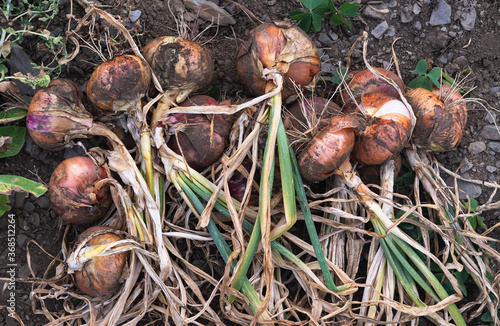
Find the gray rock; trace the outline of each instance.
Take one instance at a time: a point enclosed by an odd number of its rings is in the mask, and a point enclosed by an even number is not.
[[[451,22],[451,6],[446,3],[445,0],[440,0],[437,6],[433,11],[431,15],[429,23],[434,26],[439,25],[443,25],[450,24]]]
[[[27,197],[27,193],[23,192],[16,192],[15,194],[14,207],[16,208],[20,208],[24,206],[25,201]]]
[[[387,21],[383,21],[383,22],[376,26],[371,32],[371,33],[375,38],[380,39],[383,35],[389,28]]]
[[[416,21],[413,25],[413,29],[414,28],[418,30],[420,30],[422,27],[422,25],[420,21]]]
[[[337,34],[333,32],[332,31],[329,35],[332,40],[335,41],[339,39],[337,38],[339,38]]]
[[[388,37],[393,37],[395,35],[396,31],[395,27],[394,26],[390,26],[388,30],[385,35]]]
[[[459,168],[460,174],[461,174],[465,173],[472,169],[473,165],[467,158],[464,158],[460,163],[460,170]]]
[[[46,196],[41,196],[36,200],[36,204],[41,208],[44,209],[48,209],[50,206],[50,202],[48,197]]]
[[[29,201],[24,204],[23,209],[24,211],[30,213],[34,211],[35,209],[35,205],[31,202]]]
[[[416,16],[417,15],[421,12],[421,8],[416,2],[413,6],[413,12]]]
[[[446,64],[448,61],[447,56],[445,54],[441,54],[438,58],[438,61],[442,63],[442,64]]]
[[[488,147],[492,150],[497,153],[500,153],[500,142],[498,141],[492,141],[488,143]],[[500,161],[499,162],[500,164]]]
[[[18,72],[25,74],[25,75],[29,73],[34,76],[38,76],[39,70],[35,70],[32,65],[32,61],[28,55],[21,49],[16,47],[12,47],[9,59],[7,63],[9,67],[9,74],[13,75]],[[15,79],[13,80],[19,88],[21,94],[24,96],[32,97],[36,91],[26,84],[25,84]]]
[[[485,150],[486,150],[486,143],[482,141],[477,141],[469,144],[468,148],[469,152],[473,155],[477,155]]]
[[[493,124],[495,123],[497,115],[496,112],[490,110],[488,111],[487,111],[485,115],[485,119],[488,123]]]
[[[32,214],[33,220],[32,224],[36,227],[38,227],[40,224],[40,215],[36,212]]]
[[[467,67],[469,64],[469,62],[465,56],[460,56],[453,60],[453,63],[457,65],[461,68],[463,69]]]
[[[486,170],[491,173],[493,173],[497,171],[497,168],[493,166],[486,166]]]
[[[366,6],[364,12],[364,16],[371,18],[378,19],[385,19],[388,15],[389,11],[388,10],[388,5],[384,4],[379,4],[381,5],[372,5]]]
[[[500,93],[500,86],[494,86],[493,88],[492,86],[489,92],[493,94],[497,94]]]
[[[318,40],[321,44],[322,45],[326,47],[331,47],[333,43],[332,41],[326,33],[320,33],[318,37]]]
[[[476,11],[474,7],[472,7],[469,11],[462,13],[461,17],[460,18],[460,22],[462,26],[465,30],[470,31],[474,29],[474,27],[477,15]]]
[[[130,21],[133,23],[135,23],[140,17],[142,13],[141,10],[134,10],[130,12],[129,17]]]
[[[457,184],[459,191],[459,199],[466,199],[468,194],[469,197],[475,198],[478,198],[482,193],[482,189],[479,185],[460,180],[457,180]],[[454,191],[454,178],[451,175],[450,177],[446,179],[446,184],[451,187],[453,188],[452,191]]]
[[[407,6],[403,8],[401,12],[401,19],[402,23],[408,23],[412,21],[413,21],[415,15],[414,14],[411,6]]]
[[[496,141],[500,140],[500,133],[496,126],[494,125],[486,125],[481,132],[481,135],[487,139],[490,140],[496,140]]]
[[[25,249],[25,246],[26,244],[30,239],[26,234],[20,233],[16,236],[16,241],[19,248]]]

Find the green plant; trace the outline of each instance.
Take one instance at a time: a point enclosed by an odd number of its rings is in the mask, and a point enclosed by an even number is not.
[[[321,30],[322,19],[331,13],[330,22],[336,25],[345,25],[351,30],[351,26],[345,18],[358,17],[360,5],[356,3],[348,3],[350,2],[343,3],[338,9],[331,0],[300,0],[302,6],[302,10],[294,10],[290,12],[291,18],[299,22],[299,25],[307,34],[310,30],[312,25],[314,31],[317,32]]]
[[[19,176],[11,175],[0,175],[0,216],[11,209],[9,205],[9,195],[15,192],[23,191],[31,193],[37,197],[45,193],[47,188],[41,184]],[[26,128],[19,126],[2,126],[0,129],[0,158],[4,158],[17,155],[21,149],[25,140]],[[26,110],[19,108],[11,108],[0,111],[0,124],[2,124],[18,120],[24,118],[26,115]]]
[[[450,85],[456,84],[455,80],[444,72],[441,68],[434,67],[428,72],[428,65],[426,60],[423,59],[418,62],[415,70],[411,70],[411,72],[417,74],[418,76],[410,82],[408,86],[411,88],[423,88],[432,91],[433,84],[440,89],[442,83]]]
[[[61,66],[58,61],[68,56],[64,40],[62,36],[52,36],[48,30],[34,31],[34,22],[44,23],[53,19],[59,11],[61,0],[40,0],[32,1],[24,0],[20,1],[14,5],[11,0],[6,0],[2,6],[2,13],[6,21],[0,28],[0,81],[10,79],[17,79],[29,85],[34,88],[35,86],[46,87],[50,81],[50,76],[45,73],[45,71],[58,75],[61,70]],[[6,65],[13,46],[20,48],[26,34],[40,37],[49,51],[53,54],[53,61],[44,67],[35,64],[33,67],[40,70],[40,74],[35,77],[28,74],[27,76],[19,73],[12,76],[8,76],[8,69]],[[54,66],[50,66],[54,62],[58,63]]]

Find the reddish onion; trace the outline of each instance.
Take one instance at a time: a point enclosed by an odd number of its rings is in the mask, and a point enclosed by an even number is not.
[[[87,137],[88,130],[93,124],[92,116],[85,108],[81,100],[82,95],[77,86],[71,81],[64,79],[55,79],[50,82],[49,86],[36,92],[29,107],[26,124],[29,133],[34,142],[39,146],[45,149],[55,151],[62,150],[73,139]]]
[[[225,149],[228,145],[228,138],[232,127],[233,119],[233,115],[215,114],[192,114],[176,113],[168,116],[162,121],[167,125],[168,133],[172,135],[167,144],[172,150],[179,154],[184,156],[189,166],[200,171],[214,163],[222,154]],[[189,98],[179,106],[212,105],[216,105],[219,103],[214,99],[205,95],[198,95]]]
[[[406,145],[409,139],[411,131],[411,114],[409,108],[401,101],[388,95],[381,93],[370,93],[364,95],[361,100],[360,107],[361,111],[364,112],[366,120],[366,128],[357,135],[355,144],[352,153],[352,158],[361,163],[371,165],[377,165],[394,158],[398,155]],[[346,106],[345,111],[349,112],[353,110],[354,103],[352,102]],[[360,110],[355,107],[355,111]]]
[[[119,289],[122,280],[122,276],[126,262],[127,256],[127,252],[123,252],[115,254],[95,257],[85,262],[80,270],[75,270],[73,274],[73,280],[76,286],[83,292],[91,296],[109,296],[115,293]],[[115,233],[113,229],[103,226],[96,226],[88,229],[80,234],[73,247],[76,248],[83,244],[87,247],[101,245],[109,243],[113,243],[123,239]]]
[[[237,68],[239,76],[243,84],[255,95],[265,94],[267,81],[263,74],[263,68],[276,69],[284,75],[286,90],[289,94],[294,93],[294,84],[309,90],[314,88],[317,74],[320,70],[320,60],[318,51],[309,37],[297,26],[284,22],[278,23],[265,23],[258,26],[250,32],[248,38],[243,44],[238,53],[237,60]]]
[[[214,62],[209,52],[197,43],[178,37],[165,36],[153,40],[145,46],[143,53],[145,58],[150,65],[158,79],[163,89],[171,99],[179,103],[185,100],[192,92],[202,90],[209,86],[213,77],[214,67]]]
[[[151,78],[151,73],[149,67],[143,60],[136,56],[130,55],[123,55],[112,59],[103,63],[93,72],[87,85],[87,94],[89,98],[95,105],[104,110],[123,111],[127,111],[135,107],[140,100],[145,94],[149,86]]]
[[[362,129],[362,122],[353,116],[347,115],[333,117],[328,125],[319,132],[306,146],[298,159],[299,170],[303,178],[310,181],[317,182],[324,180],[334,173],[348,159],[354,145],[355,137],[354,129]]]
[[[246,191],[247,179],[243,174],[236,170],[231,178],[228,182],[229,191],[232,197],[241,202],[243,198]],[[258,206],[259,202],[259,192],[252,186],[249,197],[248,205],[253,206]],[[252,164],[250,161],[245,159],[241,165],[249,172],[251,170]]]
[[[384,80],[376,75],[368,69],[350,72],[348,76],[350,79],[348,82],[348,87],[350,91],[344,89],[341,94],[345,104],[351,101],[353,96],[358,101],[363,95],[371,93],[383,93],[395,98],[400,98],[398,91]],[[405,86],[402,80],[395,74],[383,68],[375,68],[379,73],[395,81],[399,87],[403,92]]]
[[[434,152],[441,152],[450,150],[457,146],[461,139],[466,125],[467,117],[467,109],[466,104],[461,95],[456,89],[443,84],[440,90],[436,89],[432,92],[422,88],[417,88],[410,91],[405,95],[413,109],[417,119],[416,125],[413,134],[413,140],[417,146],[427,151]]]
[[[49,184],[49,198],[53,209],[66,221],[75,224],[89,224],[95,222],[103,217],[108,211],[112,204],[112,200],[110,191],[108,185],[97,184],[97,182],[107,177],[105,169],[95,164],[93,160],[85,156],[68,158],[60,163],[52,174]]]

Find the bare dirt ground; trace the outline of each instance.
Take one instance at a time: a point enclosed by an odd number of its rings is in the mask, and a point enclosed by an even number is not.
[[[396,38],[401,38],[394,46],[404,81],[408,82],[416,76],[410,72],[420,59],[426,59],[435,67],[440,67],[453,77],[469,68],[471,72],[465,83],[475,87],[468,97],[483,100],[496,110],[500,105],[500,25],[500,2],[487,0],[445,0],[451,11],[450,21],[437,25],[433,25],[432,12],[438,10],[438,1],[432,0],[362,1],[361,17],[351,19],[352,30],[325,22],[320,32],[310,34],[322,54],[324,82],[319,84],[319,92],[328,96],[334,89],[330,82],[331,70],[346,63],[347,54],[355,39],[365,30],[370,34],[368,60],[375,66],[387,66],[392,62],[391,45]],[[237,101],[247,97],[236,75],[236,53],[243,39],[261,21],[289,20],[289,11],[300,8],[299,0],[236,0],[236,2],[213,1],[232,14],[237,24],[226,26],[217,26],[197,17],[195,11],[189,10],[184,14],[187,35],[207,47],[215,60],[215,76],[213,84],[219,86],[225,97]],[[51,258],[47,255],[59,254],[62,234],[61,220],[51,208],[46,195],[39,198],[17,194],[12,199],[12,211],[17,221],[16,252],[17,278],[32,278],[27,262],[28,246],[34,275],[41,276]],[[494,127],[498,121],[498,114],[474,102],[470,102],[466,132],[458,148],[438,156],[439,161],[452,171],[460,168],[460,174],[471,179],[500,182],[500,135]],[[174,2],[155,0],[143,0],[121,1],[102,1],[105,10],[120,17],[127,28],[133,29],[136,42],[142,46],[155,37],[178,34],[179,6]],[[3,160],[0,166],[0,173],[20,175],[47,183],[54,168],[66,157],[74,155],[75,149],[52,153],[42,150],[28,140],[24,150],[15,157]],[[65,67],[61,75],[84,86],[95,67],[102,62],[91,50],[82,48],[77,57]],[[31,284],[16,282],[16,311],[26,325],[41,325],[47,323],[46,317],[33,314],[30,301]],[[67,15],[71,12],[76,17],[82,17],[84,12],[81,6],[68,0],[62,2],[60,13],[46,28],[56,34],[63,34],[68,27]],[[49,62],[50,56],[39,39],[29,36],[21,47],[35,63]],[[5,277],[7,270],[4,266],[7,255],[7,218],[0,218],[0,276]],[[464,189],[482,204],[490,197],[490,191],[483,187],[465,184]],[[360,48],[353,52],[353,68],[364,67]],[[492,226],[500,221],[498,211],[485,215],[487,225]],[[3,308],[0,313],[0,325],[16,325]],[[0,292],[0,305],[4,305],[9,297],[8,291]],[[71,232],[73,236],[82,231],[83,227],[75,227]],[[496,231],[489,235],[500,239],[500,232]],[[36,241],[47,253],[42,252],[31,240]],[[124,53],[131,53],[130,49],[117,47]],[[69,28],[75,28],[74,19]],[[480,325],[479,320],[470,325]],[[380,28],[387,29],[380,35]],[[248,9],[244,11],[237,3]]]

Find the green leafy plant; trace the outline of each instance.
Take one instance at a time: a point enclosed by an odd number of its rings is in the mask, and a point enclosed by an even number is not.
[[[33,87],[39,86],[46,87],[50,81],[50,76],[44,72],[54,72],[57,76],[61,70],[61,66],[58,61],[68,56],[64,40],[62,36],[52,36],[48,30],[34,31],[34,22],[45,23],[53,19],[59,11],[61,0],[41,0],[31,1],[25,0],[19,1],[14,5],[11,0],[6,0],[2,6],[2,13],[6,21],[0,28],[0,81],[10,79],[17,79]],[[26,76],[19,74],[12,76],[8,76],[8,69],[6,65],[9,56],[13,47],[20,47],[26,35],[32,35],[40,37],[49,51],[53,54],[53,61],[44,67],[42,66],[34,65],[35,68],[40,70],[39,76],[35,77],[30,75]],[[49,66],[54,62],[58,63],[54,66]]]
[[[322,19],[331,13],[330,22],[336,25],[344,25],[351,29],[351,26],[346,19],[346,18],[358,17],[360,5],[356,3],[348,3],[350,2],[343,3],[338,9],[331,0],[300,0],[302,6],[302,10],[294,10],[290,12],[291,18],[299,22],[299,26],[307,33],[311,30],[311,25],[315,32],[321,31]]]
[[[440,68],[435,67],[428,71],[428,65],[426,60],[423,59],[418,62],[415,70],[411,70],[411,72],[417,74],[418,76],[410,82],[408,86],[411,88],[423,88],[432,91],[433,84],[440,89],[442,83],[450,85],[456,84],[454,79],[448,75]]]
[[[340,68],[333,70],[332,73],[333,77],[331,78],[331,82],[338,85],[341,85],[343,81],[348,81],[349,79],[348,75],[349,73],[348,69],[344,68],[345,67],[340,67]]]
[[[22,191],[31,193],[37,197],[42,195],[48,190],[45,186],[37,182],[19,176],[11,175],[0,175],[0,216],[11,209],[8,196],[14,192],[18,192]],[[19,126],[2,126],[0,129],[0,158],[4,158],[17,155],[21,149],[25,140],[26,128]],[[19,108],[11,108],[0,111],[0,125],[22,119],[26,116],[26,110]]]

